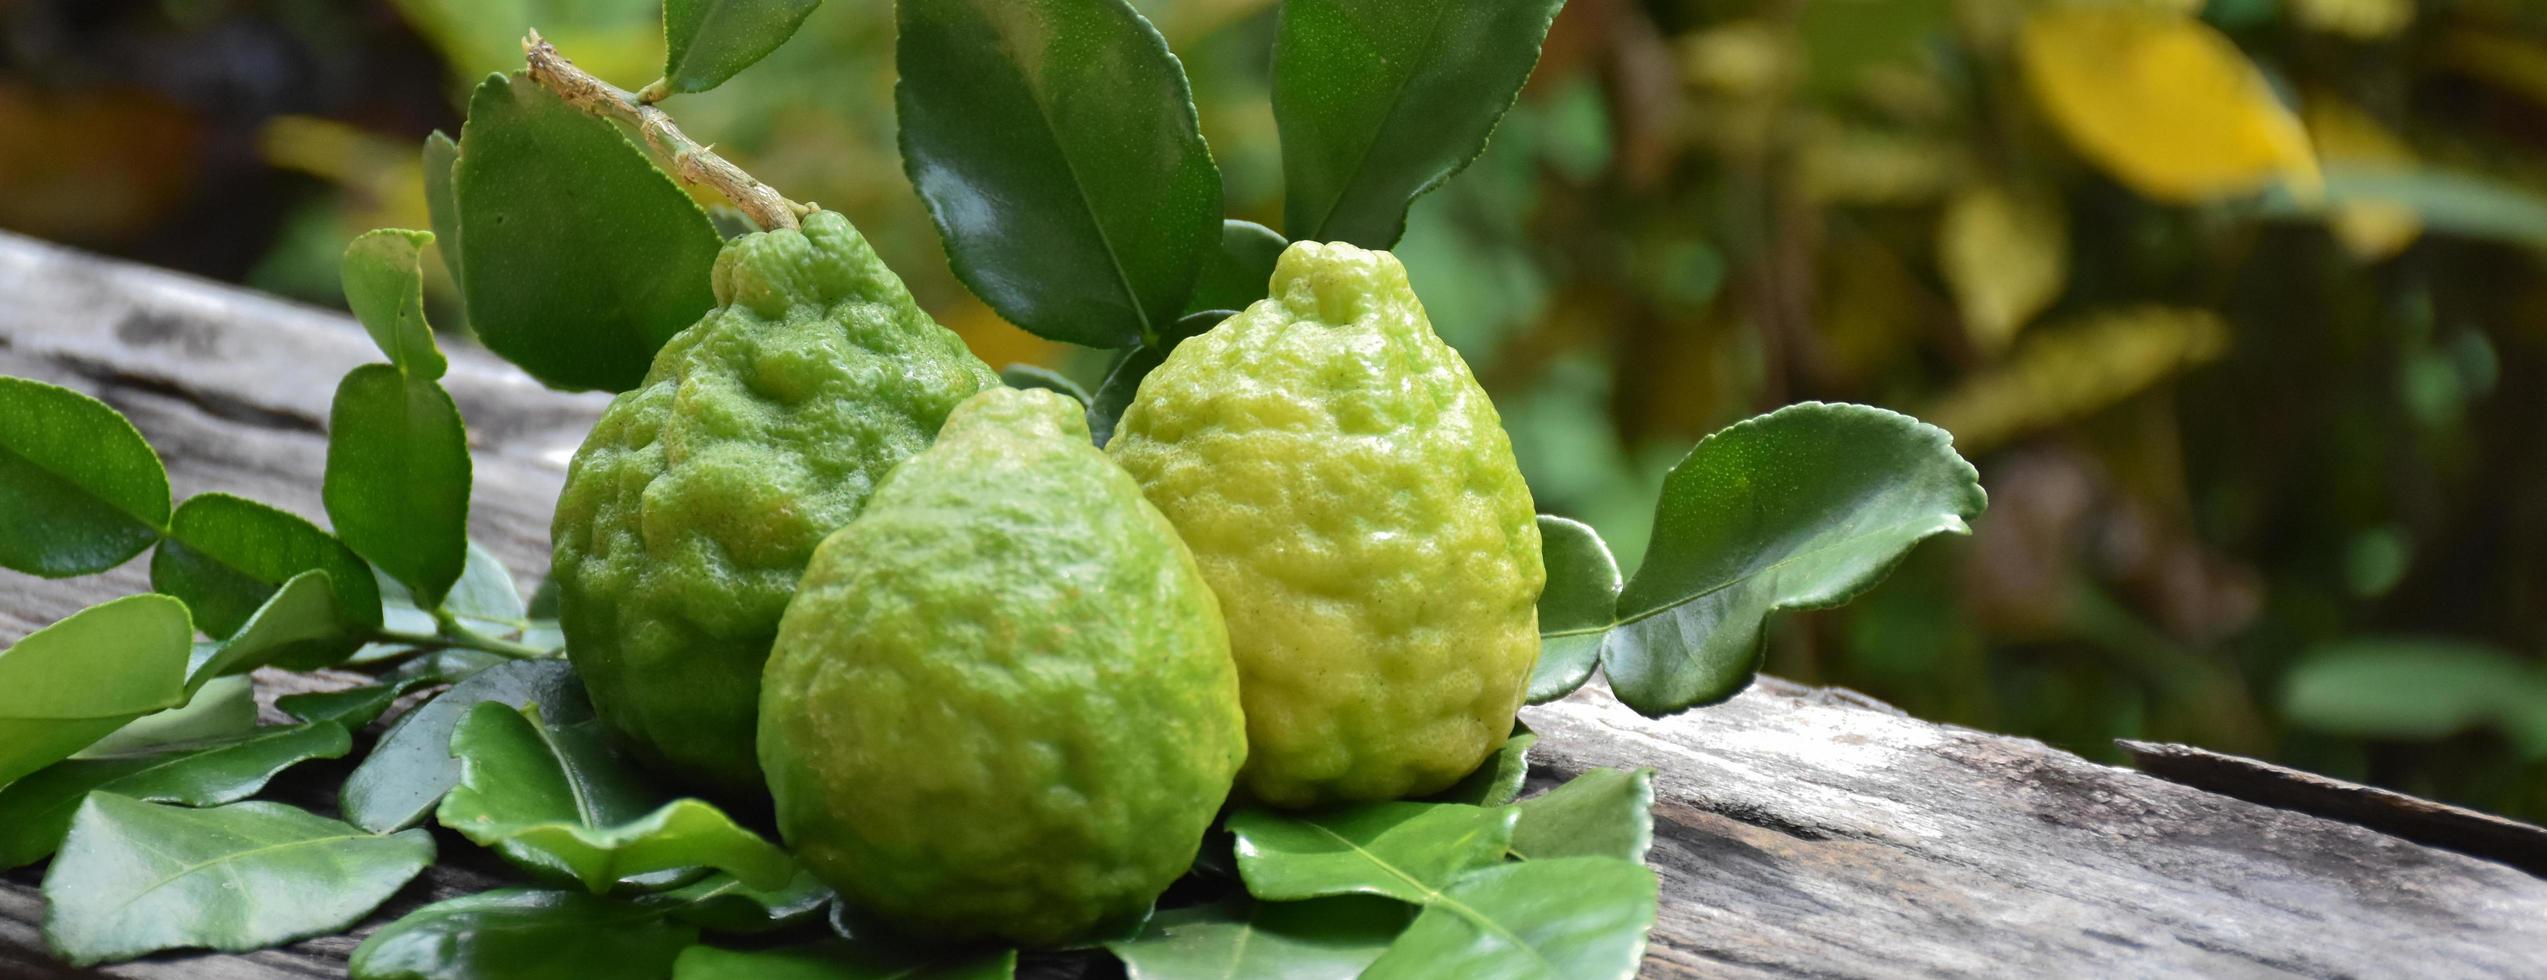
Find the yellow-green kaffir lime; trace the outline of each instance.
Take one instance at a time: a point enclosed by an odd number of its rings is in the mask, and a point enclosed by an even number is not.
[[[1394,256],[1347,245],[1301,242],[1280,256],[1267,298],[1179,347],[1142,384],[1107,449],[1178,528],[1222,602],[1240,672],[1252,754],[1240,782],[1252,795],[1279,806],[1390,798],[1442,789],[1475,767],[1506,739],[1539,649],[1535,605],[1545,579],[1533,504],[1495,410],[1459,356],[1437,337]]]
[[[879,486],[862,515],[823,543],[786,613],[762,688],[759,752],[784,837],[806,865],[856,906],[920,936],[1052,946],[1138,916],[1189,866],[1247,751],[1235,669],[1217,602],[1172,526],[1092,443],[1079,405],[1052,392],[993,389],[958,407],[933,447],[902,464]]]
[[[834,212],[815,212],[798,229],[749,234],[726,244],[713,269],[717,307],[666,344],[642,384],[614,399],[572,460],[553,524],[554,570],[567,649],[600,715],[647,761],[729,797],[758,798],[754,719],[761,669],[799,576],[820,540],[856,516],[874,484],[895,464],[926,446],[954,405],[998,379],[957,337],[924,314],[855,228]]]

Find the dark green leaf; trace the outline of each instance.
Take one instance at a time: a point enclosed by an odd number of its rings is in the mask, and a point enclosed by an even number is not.
[[[1281,8],[1273,59],[1273,104],[1281,141],[1285,179],[1285,230],[1293,240],[1342,241],[1374,249],[1390,248],[1402,234],[1409,204],[1475,159],[1527,79],[1562,0],[1285,0]]]
[[[666,976],[676,955],[697,941],[696,929],[667,920],[659,910],[576,892],[507,888],[454,898],[420,908],[373,934],[354,951],[348,970],[353,980],[577,980]]]
[[[1534,704],[1560,699],[1586,682],[1596,667],[1603,642],[1616,617],[1617,598],[1622,586],[1621,574],[1608,547],[1592,527],[1566,518],[1542,515],[1538,518],[1547,583],[1537,606],[1543,647],[1530,683],[1528,702]]]
[[[0,789],[0,869],[13,868],[46,857],[59,845],[81,800],[92,790],[140,800],[200,807],[234,802],[254,794],[282,770],[305,760],[338,758],[349,752],[352,740],[343,726],[329,722],[269,728],[218,742],[163,749],[145,754],[76,759],[59,763]]]
[[[130,754],[158,749],[174,744],[229,738],[246,734],[257,727],[257,712],[251,680],[243,675],[208,680],[189,693],[185,704],[137,718],[72,755],[73,759]]]
[[[1124,0],[936,0],[897,4],[900,141],[905,168],[942,234],[955,273],[1004,318],[1040,336],[1096,347],[1159,346],[1213,247],[1221,205],[1220,177],[1205,145],[1184,73],[1159,33]]]
[[[666,0],[662,11],[667,51],[662,83],[670,92],[700,92],[712,89],[763,58],[783,44],[818,5],[820,0]]]
[[[276,700],[277,709],[304,722],[333,722],[351,731],[358,731],[369,725],[388,709],[403,692],[398,685],[374,684],[334,691],[312,692],[280,696]]]
[[[712,932],[739,933],[763,933],[816,920],[835,896],[832,890],[802,868],[785,886],[777,889],[753,889],[730,874],[717,873],[699,881],[649,897],[646,901],[658,903],[673,917]]]
[[[252,801],[202,810],[163,805],[98,792],[85,798],[44,880],[46,938],[56,952],[77,966],[191,946],[241,952],[341,930],[364,917],[433,860],[432,838],[420,830],[383,837],[282,804]]]
[[[195,668],[188,684],[198,686],[214,677],[251,671],[262,666],[277,665],[295,669],[313,669],[334,664],[361,644],[361,635],[342,619],[328,572],[314,569],[293,576],[267,600],[233,636],[221,642],[213,656]]]
[[[476,673],[399,719],[343,785],[340,802],[347,821],[379,833],[410,826],[424,819],[459,779],[459,763],[449,755],[453,731],[474,704],[491,701],[517,708],[534,703],[552,724],[573,724],[593,718],[591,707],[570,665],[561,660],[527,660],[504,663]]]
[[[661,344],[711,308],[710,268],[723,243],[699,207],[611,124],[577,111],[526,78],[497,75],[480,85],[471,101],[453,177],[459,218],[460,279],[470,323],[485,346],[553,387],[623,391],[639,383]]]
[[[0,376],[0,514],[10,515],[5,529],[0,529],[0,567],[55,578],[103,572],[123,563],[155,542],[170,519],[170,486],[159,458],[128,420],[101,401],[67,389],[23,378]]]
[[[1864,406],[1804,402],[1734,425],[1703,439],[1666,477],[1644,563],[1620,593],[1617,625],[1606,637],[1601,664],[1621,701],[1650,717],[1728,698],[1748,685],[1763,654],[1766,621],[1778,611],[1836,606],[1870,589],[1918,543],[1936,535],[1965,533],[1987,504],[1975,470],[1954,451],[1949,433],[1908,416]]]
[[[1633,862],[1603,857],[1578,857],[1504,864],[1466,874],[1444,891],[1363,975],[1368,980],[1451,977],[1561,977],[1570,980],[1605,980],[1635,977],[1658,907],[1658,883],[1653,870]]]
[[[1163,911],[1154,917],[1139,937],[1107,946],[1123,962],[1130,980],[1353,980],[1378,957],[1410,919],[1406,906],[1381,898],[1351,896],[1298,902],[1260,903],[1241,898],[1222,903]]]
[[[27,636],[0,654],[0,786],[66,758],[138,717],[182,704],[193,631],[185,605],[168,596],[148,594],[117,599],[83,610]]]
[[[1373,894],[1420,904],[1461,872],[1502,859],[1511,839],[1515,816],[1510,808],[1401,802],[1360,805],[1312,814],[1287,815],[1259,809],[1242,810],[1228,817],[1227,826],[1236,837],[1238,865],[1251,895],[1270,902],[1350,894]]]
[[[1641,863],[1652,840],[1653,770],[1591,770],[1548,792],[1521,803],[1510,849],[1514,856],[1532,860],[1584,856],[1608,856]]]
[[[1001,370],[1002,381],[1012,388],[1049,390],[1071,397],[1084,407],[1090,403],[1092,396],[1074,381],[1056,371],[1036,365],[1018,363],[1009,365]]]
[[[1108,442],[1123,413],[1137,395],[1140,382],[1164,361],[1164,355],[1147,347],[1126,350],[1111,366],[1104,381],[1089,402],[1088,420],[1094,442],[1101,448]]]
[[[350,309],[398,371],[408,376],[428,381],[442,377],[448,365],[435,343],[423,309],[421,249],[435,239],[431,232],[402,229],[378,229],[357,237],[345,250],[341,271],[342,284]]]
[[[2360,638],[2311,651],[2285,678],[2282,700],[2284,714],[2294,725],[2352,736],[2408,740],[2437,740],[2489,723],[2517,735],[2538,704],[2547,703],[2547,673],[2511,651],[2485,645],[2437,638]]]
[[[425,607],[436,606],[462,572],[472,473],[464,426],[455,404],[437,382],[403,375],[391,365],[371,364],[355,368],[342,379],[332,406],[323,487],[324,505],[341,541],[409,588]]]
[[[1177,321],[1164,341],[1164,348],[1143,347],[1124,351],[1111,365],[1104,381],[1088,402],[1088,419],[1095,444],[1101,448],[1106,444],[1121,416],[1136,396],[1141,381],[1164,361],[1166,352],[1185,339],[1209,330],[1232,314],[1225,310],[1211,310],[1188,314]]]
[[[1528,771],[1527,754],[1538,737],[1517,721],[1512,732],[1505,744],[1473,772],[1448,789],[1426,798],[1434,802],[1461,803],[1480,806],[1500,806],[1511,803],[1518,795],[1526,780]]]
[[[223,639],[237,632],[282,585],[294,576],[313,569],[326,571],[344,622],[374,629],[381,623],[381,601],[370,567],[342,543],[300,517],[259,503],[226,494],[208,493],[189,498],[176,508],[170,535],[152,555],[151,577],[154,588],[185,601],[193,612],[196,626],[209,636]]]
[[[1218,250],[1207,259],[1186,308],[1190,312],[1214,310],[1241,310],[1267,295],[1275,264],[1288,242],[1281,235],[1261,225],[1235,218],[1222,221]]]
[[[1005,980],[1015,975],[1017,956],[1014,950],[987,952],[975,950],[914,950],[870,944],[830,941],[806,946],[747,951],[696,945],[680,955],[673,974],[674,980]]]
[[[720,869],[759,889],[785,888],[798,869],[785,853],[701,800],[683,799],[665,802],[610,745],[599,721],[552,728],[538,716],[499,703],[476,704],[454,731],[450,749],[462,768],[459,782],[440,803],[438,821],[532,872],[570,878],[599,894],[627,877],[702,866]]]

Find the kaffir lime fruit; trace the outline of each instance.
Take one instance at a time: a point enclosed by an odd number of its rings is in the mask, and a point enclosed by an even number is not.
[[[1171,525],[1092,444],[1079,405],[1050,391],[991,390],[957,408],[935,445],[892,471],[859,518],[821,544],[787,613],[762,688],[759,752],[784,837],[809,868],[858,906],[916,935],[1049,946],[1138,915],[1189,866],[1246,753],[1236,674],[1216,600]]]
[[[600,714],[645,760],[735,799],[760,796],[753,722],[761,669],[799,575],[822,538],[854,517],[887,469],[926,446],[953,406],[998,380],[953,334],[929,318],[849,221],[834,213],[815,212],[798,229],[749,234],[726,244],[713,269],[716,309],[666,343],[641,386],[615,398],[571,462],[553,526],[554,570],[567,649]]]
[[[1535,604],[1545,580],[1533,504],[1494,408],[1459,356],[1437,337],[1394,256],[1347,245],[1302,242],[1280,256],[1268,298],[1181,345],[1141,385],[1108,449],[1180,531],[1221,601],[1241,677],[1251,754],[1240,783],[1251,795],[1278,806],[1392,798],[1442,789],[1474,768],[1507,737],[1539,648]]]

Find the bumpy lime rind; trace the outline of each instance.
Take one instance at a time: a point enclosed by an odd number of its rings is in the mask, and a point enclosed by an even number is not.
[[[785,616],[762,690],[759,751],[783,835],[804,863],[861,909],[920,937],[1054,946],[1139,914],[1187,868],[1247,752],[1236,677],[1218,604],[1173,527],[1091,443],[1080,406],[1052,392],[998,389],[973,397],[949,419],[937,443],[890,474],[860,517],[822,544]]]
[[[642,384],[614,399],[572,460],[553,524],[554,571],[568,651],[600,715],[645,759],[687,782],[735,799],[761,796],[753,740],[761,668],[799,575],[821,539],[856,516],[876,482],[894,465],[925,447],[956,403],[999,381],[952,333],[929,318],[855,228],[834,212],[815,212],[798,229],[755,233],[730,241],[713,267],[717,307],[666,344]]]
[[[1535,604],[1545,580],[1533,504],[1495,409],[1460,357],[1437,337],[1394,256],[1347,245],[1301,242],[1281,255],[1266,299],[1179,347],[1142,384],[1107,449],[1176,525],[1222,602],[1241,676],[1251,753],[1241,784],[1256,799],[1283,806],[1397,798],[1446,788],[1497,749],[1507,736],[1539,648]]]

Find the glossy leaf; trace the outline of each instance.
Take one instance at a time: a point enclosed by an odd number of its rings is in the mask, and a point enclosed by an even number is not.
[[[764,933],[818,920],[835,897],[832,890],[801,868],[787,884],[777,889],[755,889],[730,874],[719,873],[645,899],[660,904],[671,916],[708,931],[730,933]]]
[[[1285,232],[1292,240],[1343,241],[1374,249],[1390,248],[1402,236],[1409,204],[1475,160],[1530,74],[1562,0],[1284,0],[1273,53],[1273,105],[1281,141],[1285,186]]]
[[[955,273],[999,315],[1039,336],[1096,347],[1157,346],[1187,300],[1220,229],[1221,179],[1204,142],[1185,74],[1159,33],[1124,0],[916,0],[897,4],[900,144],[906,172],[937,223]]]
[[[766,950],[733,950],[698,945],[680,954],[673,973],[674,980],[1006,980],[1016,974],[1017,955],[1014,950],[984,951],[958,948],[950,950],[913,949],[869,943],[830,941],[810,945]]]
[[[754,888],[775,889],[788,885],[798,869],[786,854],[701,800],[664,801],[609,744],[598,721],[569,726],[548,726],[538,716],[501,704],[481,702],[473,707],[452,734],[451,751],[462,769],[458,784],[439,804],[438,821],[533,872],[566,876],[599,894],[624,878],[670,870],[709,866],[733,875]]]
[[[1703,439],[1666,477],[1644,562],[1620,593],[1618,623],[1605,640],[1601,659],[1611,687],[1625,704],[1651,717],[1726,699],[1749,684],[1763,654],[1767,621],[1779,611],[1837,606],[1873,587],[1914,545],[1938,534],[1963,534],[1987,504],[1975,470],[1955,452],[1947,432],[1904,415],[1864,406],[1804,403],[1741,422]]]
[[[1242,810],[1227,818],[1227,828],[1237,837],[1236,858],[1249,892],[1260,900],[1285,901],[1349,894],[1371,894],[1419,904],[1461,872],[1502,859],[1510,841],[1515,817],[1509,808],[1388,801],[1301,815],[1285,815],[1259,809]]]
[[[0,529],[0,567],[56,578],[101,572],[122,564],[157,540],[170,519],[170,489],[162,462],[130,422],[105,403],[72,390],[23,378],[0,376],[0,514],[10,515],[6,527]]]
[[[1408,910],[1399,903],[1363,895],[1295,902],[1265,903],[1239,898],[1227,902],[1162,911],[1152,918],[1139,937],[1107,945],[1123,963],[1129,980],[1352,980],[1379,957],[1409,920]]]
[[[661,344],[711,308],[710,268],[723,243],[697,204],[611,124],[578,111],[519,75],[489,77],[472,96],[453,177],[459,224],[460,280],[471,327],[486,346],[548,385],[566,389],[625,390],[639,383]]]
[[[426,607],[437,606],[463,570],[472,473],[465,429],[455,403],[437,382],[405,375],[391,365],[369,364],[352,369],[340,382],[331,411],[323,487],[325,507],[337,534],[347,546],[408,587]]]
[[[2017,50],[2027,85],[2038,104],[2080,153],[2138,192],[2161,201],[2192,202],[2253,192],[2278,179],[2314,189],[2319,178],[2306,132],[2260,72],[2228,38],[2187,10],[2130,3],[2044,6],[2031,13],[2018,38]]]
[[[1608,856],[1641,863],[1652,841],[1653,770],[1594,769],[1521,804],[1510,848],[1512,855],[1531,860],[1584,856]]]
[[[357,237],[345,250],[341,268],[342,285],[350,309],[400,374],[428,381],[442,377],[448,365],[435,343],[423,309],[421,249],[435,240],[431,232],[391,228],[374,230]]]
[[[1222,222],[1218,248],[1206,261],[1185,310],[1192,312],[1215,310],[1241,310],[1267,295],[1275,264],[1288,241],[1278,233],[1257,223],[1228,218]]]
[[[1492,807],[1512,803],[1526,782],[1528,771],[1528,753],[1538,737],[1524,725],[1516,721],[1513,731],[1501,748],[1474,771],[1449,788],[1426,798],[1433,802],[1446,802]]]
[[[697,940],[696,929],[669,920],[657,909],[576,892],[505,888],[449,899],[420,908],[370,935],[352,954],[349,971],[353,980],[584,980],[590,978],[667,976],[675,957]]]
[[[236,633],[287,580],[312,569],[326,571],[344,622],[372,628],[381,624],[381,601],[369,566],[344,544],[298,516],[254,501],[217,492],[191,496],[176,508],[169,536],[153,554],[150,581],[157,590],[184,600],[194,614],[196,626],[209,636],[223,639]]]
[[[455,284],[461,281],[459,219],[453,175],[459,152],[457,142],[438,128],[427,136],[421,152],[422,182],[429,218],[436,241],[436,251],[448,275]]]
[[[1605,857],[1577,857],[1503,864],[1467,874],[1445,890],[1362,976],[1370,980],[1447,977],[1562,977],[1571,980],[1621,980],[1635,976],[1658,909],[1658,881],[1652,870],[1637,863]]]
[[[185,605],[168,596],[145,594],[110,601],[83,610],[27,636],[0,653],[0,786],[67,757],[139,717],[183,703],[193,629]]]
[[[453,731],[474,705],[492,701],[516,708],[535,703],[550,724],[567,725],[592,719],[592,709],[570,665],[560,660],[524,660],[500,664],[472,675],[398,720],[344,783],[339,799],[347,821],[379,833],[414,825],[426,817],[460,778],[459,763],[449,755]]]
[[[340,758],[350,750],[351,740],[345,728],[333,722],[273,727],[223,741],[156,750],[149,753],[69,760],[50,767],[0,789],[0,869],[13,868],[48,856],[59,845],[80,802],[93,790],[139,800],[202,807],[234,802],[254,794],[283,769],[307,760]]]
[[[1057,371],[1036,365],[1020,363],[1009,365],[1001,370],[1002,382],[1013,388],[1050,390],[1070,397],[1084,406],[1091,402],[1092,396],[1078,384]]]
[[[819,5],[820,0],[667,0],[662,7],[666,54],[661,83],[669,92],[701,92],[712,89],[771,53],[793,35],[806,17]]]
[[[1543,515],[1538,518],[1547,581],[1537,606],[1542,649],[1531,678],[1527,699],[1532,705],[1562,698],[1589,680],[1610,627],[1615,623],[1617,598],[1623,584],[1620,570],[1609,548],[1593,527],[1565,518]]]
[[[293,576],[266,601],[232,637],[221,642],[212,657],[195,668],[189,679],[190,687],[199,686],[215,677],[251,671],[260,666],[277,665],[295,669],[314,669],[335,663],[359,645],[362,638],[342,619],[328,571],[312,569]]]
[[[171,745],[236,737],[253,731],[259,723],[251,680],[241,675],[207,680],[189,693],[184,704],[137,718],[73,754],[73,760],[151,751]]]
[[[203,947],[226,951],[244,951],[341,931],[366,915],[433,861],[432,838],[420,830],[383,837],[282,804],[252,801],[202,810],[164,805],[100,793],[87,796],[45,878],[45,936],[56,952],[77,966],[169,949]]]

